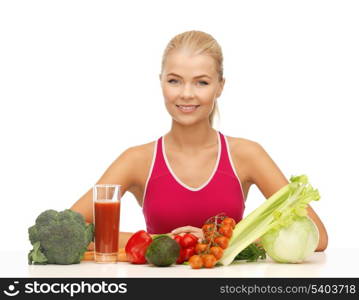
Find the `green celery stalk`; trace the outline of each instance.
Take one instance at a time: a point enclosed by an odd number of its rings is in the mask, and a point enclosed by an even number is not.
[[[291,176],[290,183],[279,190],[269,198],[261,205],[236,225],[228,246],[218,264],[227,265],[233,262],[234,258],[249,245],[266,233],[270,229],[288,225],[292,222],[294,217],[299,215],[303,216],[307,214],[306,208],[308,203],[313,200],[319,200],[320,196],[318,190],[314,190],[308,182],[307,176],[303,175],[299,176]]]

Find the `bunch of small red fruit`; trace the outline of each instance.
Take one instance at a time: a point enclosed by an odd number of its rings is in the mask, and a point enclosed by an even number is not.
[[[232,236],[234,228],[236,224],[235,220],[222,214],[219,214],[207,220],[202,228],[204,239],[200,244],[197,237],[189,233],[182,236],[176,234],[173,238],[177,241],[181,248],[179,257],[176,262],[177,264],[181,264],[187,260],[193,269],[199,269],[203,267],[208,268],[213,268],[221,257],[223,256],[224,249],[228,248],[229,240]]]

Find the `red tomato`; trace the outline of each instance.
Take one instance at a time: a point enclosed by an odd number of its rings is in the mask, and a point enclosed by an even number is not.
[[[219,230],[219,233],[228,238],[231,238],[233,233],[233,230],[230,224],[225,224],[221,225],[221,226]]]
[[[202,232],[203,230],[204,234],[208,232],[213,232],[215,229],[215,224],[211,223],[207,223],[208,224],[204,224],[202,227]]]
[[[178,235],[175,235],[174,238],[174,239],[181,247],[182,236]]]
[[[192,234],[188,233],[186,233],[182,238],[180,245],[184,248],[194,247],[197,244],[198,238]]]
[[[221,224],[229,224],[232,228],[233,229],[235,227],[236,223],[234,219],[229,217],[226,217],[222,222]]]
[[[203,266],[206,268],[213,268],[215,265],[217,261],[214,255],[210,254],[206,254],[202,256]]]
[[[223,248],[222,248],[218,246],[214,246],[210,248],[210,254],[214,255],[217,260],[218,260],[223,256],[223,252],[224,252]]]
[[[201,256],[197,255],[193,255],[195,256],[190,257],[189,262],[190,266],[194,269],[198,269],[202,268],[203,264],[203,262]]]
[[[227,237],[223,236],[218,236],[220,237],[217,237],[214,241],[217,245],[223,249],[226,249],[227,248],[229,243],[229,239]]]
[[[200,243],[195,246],[195,251],[197,254],[201,254],[203,251],[204,253],[206,249],[207,251],[208,245],[209,244]]]
[[[194,255],[195,253],[195,247],[193,247],[195,246],[183,249],[184,251],[184,261],[188,261],[190,257]]]
[[[182,264],[185,260],[185,249],[181,248],[180,251],[179,257],[177,258],[176,263],[177,264]]]

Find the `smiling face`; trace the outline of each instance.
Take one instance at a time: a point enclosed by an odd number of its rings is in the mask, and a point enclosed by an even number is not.
[[[177,50],[172,52],[168,55],[161,75],[160,75],[162,90],[164,97],[166,108],[173,120],[184,125],[191,125],[200,122],[209,122],[209,117],[214,107],[215,101],[220,95],[223,89],[224,83],[224,79],[220,82],[214,59],[208,55],[201,54],[199,55],[194,55],[183,50]]]

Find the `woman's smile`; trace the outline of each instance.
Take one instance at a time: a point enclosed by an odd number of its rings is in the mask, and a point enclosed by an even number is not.
[[[197,109],[200,105],[176,105],[177,108],[182,112],[186,113],[190,113],[196,111]]]

